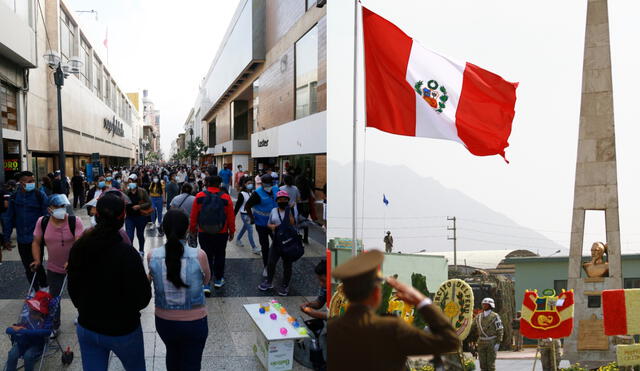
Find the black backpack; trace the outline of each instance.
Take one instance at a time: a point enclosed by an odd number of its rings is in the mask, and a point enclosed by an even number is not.
[[[42,236],[41,244],[44,248],[45,244],[45,240],[44,236],[46,231],[47,226],[50,220],[50,216],[48,215],[43,217],[41,222],[41,226]],[[72,234],[75,239],[75,237],[76,217],[69,214],[68,219],[68,224]]]
[[[207,196],[198,200],[202,205],[198,218],[198,224],[202,231],[209,234],[215,234],[221,232],[225,225],[227,217],[226,218],[225,208],[227,205],[227,200],[221,198],[222,192],[212,193],[208,191],[203,191]]]
[[[301,258],[304,254],[304,248],[300,236],[294,226],[291,225],[289,217],[292,208],[288,207],[285,210],[284,220],[280,215],[278,210],[278,217],[280,218],[281,224],[276,228],[275,235],[275,240],[277,245],[280,249],[283,258],[289,261],[294,262]]]

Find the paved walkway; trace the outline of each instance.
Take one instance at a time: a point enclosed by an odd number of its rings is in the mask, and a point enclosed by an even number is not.
[[[251,253],[247,236],[243,237],[244,248],[230,242],[227,247],[227,265],[225,269],[226,283],[222,289],[215,290],[212,297],[207,299],[209,334],[203,355],[202,366],[203,370],[258,370],[262,369],[252,350],[254,334],[250,318],[243,309],[242,304],[262,302],[267,298],[274,298],[279,300],[291,314],[297,317],[302,315],[298,307],[301,303],[314,298],[318,290],[318,283],[312,270],[324,254],[324,244],[318,243],[314,238],[324,238],[320,231],[314,231],[311,235],[311,244],[306,246],[305,257],[294,264],[294,271],[289,297],[274,297],[275,292],[264,293],[256,289],[261,280],[262,264],[260,257]],[[17,320],[29,284],[26,280],[17,249],[15,247],[11,252],[3,251],[3,262],[0,266],[0,332]],[[152,299],[149,305],[142,313],[141,319],[144,336],[147,370],[165,370],[165,361],[166,351],[163,343],[156,333],[154,319],[154,305]],[[62,302],[62,322],[59,339],[64,348],[69,346],[75,354],[73,364],[65,370],[82,370],[79,347],[73,322],[78,313],[67,297]],[[3,334],[0,338],[0,369],[4,368],[7,353],[10,347],[9,337]],[[157,237],[154,231],[147,230],[147,241],[144,248],[147,252],[163,243],[163,238]],[[62,370],[59,352],[45,360],[45,370]],[[117,358],[112,355],[109,370],[123,370],[122,366]],[[81,218],[85,226],[89,225],[89,219],[83,209],[75,210]],[[274,284],[280,283],[282,269],[279,264]],[[309,370],[296,363],[293,370]],[[236,225],[241,227],[242,223],[238,217]],[[253,232],[257,243],[257,233]]]

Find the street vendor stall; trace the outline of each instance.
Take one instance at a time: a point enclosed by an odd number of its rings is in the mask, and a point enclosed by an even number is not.
[[[272,300],[267,302],[259,304],[247,304],[243,306],[253,321],[256,332],[256,339],[253,345],[253,350],[260,362],[267,371],[284,371],[293,370],[293,359],[294,341],[308,337],[308,329],[294,317],[288,314],[285,308],[275,300]]]

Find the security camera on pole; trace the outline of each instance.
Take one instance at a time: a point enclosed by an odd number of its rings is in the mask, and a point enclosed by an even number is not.
[[[43,56],[50,68],[54,70],[54,79],[57,89],[57,105],[58,125],[59,147],[59,167],[61,174],[61,179],[66,179],[65,164],[64,142],[63,137],[62,102],[61,104],[61,89],[64,84],[64,80],[71,74],[78,74],[84,63],[79,57],[73,57],[63,64],[59,52],[50,50]]]

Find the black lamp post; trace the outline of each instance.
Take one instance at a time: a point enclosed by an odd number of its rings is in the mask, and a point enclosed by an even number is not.
[[[71,73],[75,74],[79,73],[83,63],[78,56],[70,58],[68,62],[62,63],[61,59],[58,53],[54,51],[48,51],[44,56],[45,59],[50,68],[54,69],[54,80],[57,90],[57,114],[58,128],[59,150],[59,169],[61,173],[61,179],[66,179],[66,162],[64,149],[63,128],[62,108],[61,97],[61,90],[65,80]]]

